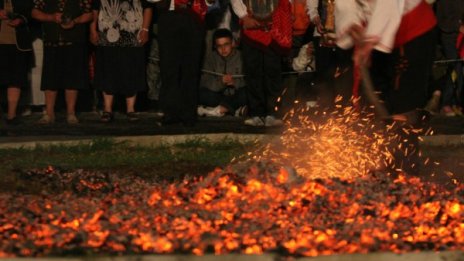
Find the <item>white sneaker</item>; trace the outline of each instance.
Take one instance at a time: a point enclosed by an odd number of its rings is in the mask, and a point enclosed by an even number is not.
[[[30,107],[26,107],[28,108],[25,108],[23,112],[22,111],[21,116],[28,116],[32,115],[32,111]]]
[[[220,107],[221,106],[211,107],[198,106],[197,110],[197,114],[200,116],[219,117],[223,117],[224,115],[225,114],[221,112]]]
[[[266,115],[264,122],[266,127],[272,127],[283,126],[284,124],[284,122],[280,119],[275,118],[274,116],[268,115],[267,117]]]
[[[205,111],[206,110],[204,106],[198,106],[197,109],[197,115],[202,117],[205,116],[206,116]]]
[[[307,101],[306,104],[306,108],[308,109],[317,107],[317,101]]]
[[[259,126],[265,126],[265,123],[262,117],[254,116],[256,117],[252,117],[245,120],[244,123],[245,125],[258,127]]]

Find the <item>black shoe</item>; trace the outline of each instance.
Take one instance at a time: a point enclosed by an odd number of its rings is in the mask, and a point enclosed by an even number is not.
[[[114,115],[110,112],[103,112],[100,118],[100,122],[105,123],[109,123],[113,121],[114,119]]]
[[[15,117],[11,119],[5,119],[5,122],[7,125],[14,126],[21,124],[21,122],[18,117]]]

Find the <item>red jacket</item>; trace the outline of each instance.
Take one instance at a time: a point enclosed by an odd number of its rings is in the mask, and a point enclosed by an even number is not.
[[[242,33],[244,37],[244,41],[249,41],[258,46],[267,47],[274,43],[278,47],[283,51],[289,51],[292,45],[292,31],[293,23],[292,18],[291,5],[288,0],[279,0],[278,6],[272,15],[272,24],[270,30],[254,29],[243,29]]]
[[[456,42],[456,47],[458,51],[459,57],[464,59],[464,33],[460,33],[458,36],[457,43]]]

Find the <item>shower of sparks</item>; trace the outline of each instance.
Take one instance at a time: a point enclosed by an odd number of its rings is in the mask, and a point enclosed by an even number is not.
[[[308,178],[351,178],[365,175],[373,170],[388,167],[399,170],[403,168],[404,163],[401,159],[407,159],[415,155],[420,156],[416,146],[408,138],[414,135],[430,135],[430,130],[417,129],[395,122],[385,126],[375,120],[375,114],[359,111],[354,107],[337,105],[335,110],[330,112],[320,111],[315,111],[309,114],[306,109],[298,110],[293,110],[287,115],[288,121],[288,128],[279,138],[277,142],[267,144],[263,149],[249,153],[254,160],[271,160],[295,168],[297,173]],[[423,158],[420,162],[427,164],[429,159]],[[341,102],[341,98],[337,98],[336,102]]]

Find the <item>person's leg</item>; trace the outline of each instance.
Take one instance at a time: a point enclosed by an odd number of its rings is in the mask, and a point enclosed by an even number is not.
[[[455,86],[456,86],[457,79],[453,79],[453,74],[456,74],[459,69],[458,62],[449,64],[446,76],[446,82],[442,88],[442,106],[445,114],[450,113],[450,115],[454,114],[451,107],[457,104],[457,99]],[[446,59],[458,59],[458,52],[456,47],[457,37],[457,33],[447,33],[441,32],[440,38],[442,47],[443,53]]]
[[[173,12],[168,12],[160,15],[158,22],[159,28],[159,37],[158,41],[159,45],[160,69],[161,82],[160,95],[159,99],[161,110],[164,112],[163,123],[168,124],[179,122],[181,111],[178,106],[181,102],[179,98],[181,90],[180,89],[178,75],[183,57],[183,49],[192,47],[183,46],[183,36],[180,32],[183,24],[181,17],[177,14]]]
[[[54,109],[56,100],[57,92],[56,90],[46,90],[44,91],[45,95],[45,113],[43,117],[37,122],[40,124],[49,124],[54,123],[55,119],[55,114]]]
[[[127,120],[131,122],[138,121],[139,119],[139,118],[135,112],[135,107],[136,99],[137,95],[131,95],[133,96],[126,97],[126,112]]]
[[[269,52],[265,52],[263,57],[264,77],[264,87],[266,95],[265,97],[266,101],[266,115],[275,115],[277,111],[279,104],[278,100],[282,93],[282,71],[281,56],[277,53],[270,50]]]
[[[67,113],[69,115],[75,115],[75,108],[77,100],[78,92],[77,90],[70,89],[66,89],[65,92],[65,97]]]
[[[136,95],[132,95],[134,96],[126,97],[126,107],[127,111],[125,111],[129,114],[130,113],[134,113],[135,111],[135,105],[136,99]]]
[[[7,100],[8,104],[7,119],[10,120],[14,119],[16,117],[17,113],[17,108],[20,96],[21,90],[19,87],[11,86],[7,89]]]
[[[266,115],[266,103],[265,99],[266,95],[263,85],[263,73],[264,75],[263,66],[263,56],[262,51],[244,42],[242,50],[243,66],[245,77],[248,103],[249,107],[249,113],[251,117],[262,117]]]
[[[435,51],[435,31],[431,30],[399,48],[395,49],[394,53],[395,67],[396,68],[390,92],[391,110],[391,114],[399,114],[413,111],[417,109],[424,108],[427,102],[429,81],[432,70],[434,56],[430,55]]]
[[[57,95],[57,91],[53,90],[46,90],[45,92],[46,110],[46,114],[52,119],[56,118],[55,117],[55,114],[54,109]]]
[[[247,104],[245,87],[241,87],[243,88],[235,88],[233,94],[227,95],[222,95],[221,93],[220,100],[220,104],[225,107],[232,113],[234,113],[236,109]]]
[[[105,112],[112,113],[113,107],[112,109],[114,97],[113,95],[106,92],[103,92],[104,109],[103,111]]]
[[[65,96],[67,115],[67,123],[70,124],[75,124],[79,123],[78,118],[77,120],[75,109],[77,100],[78,92],[77,90],[70,89],[66,89],[65,92]]]
[[[184,43],[184,53],[180,70],[181,71],[180,84],[181,93],[179,95],[181,104],[179,104],[182,109],[180,116],[184,125],[192,125],[196,122],[197,116],[198,94],[198,86],[199,82],[201,61],[204,53],[204,30],[201,24],[198,22],[193,14],[187,14],[184,18],[185,27],[182,30],[185,36]]]
[[[103,111],[101,116],[100,119],[101,122],[106,123],[112,122],[114,118],[113,115],[113,107],[114,95],[108,93],[104,91],[102,92],[103,100]]]
[[[214,107],[219,105],[222,99],[222,95],[218,92],[215,92],[210,90],[206,88],[201,88],[199,89],[198,104],[201,105],[209,107]]]

